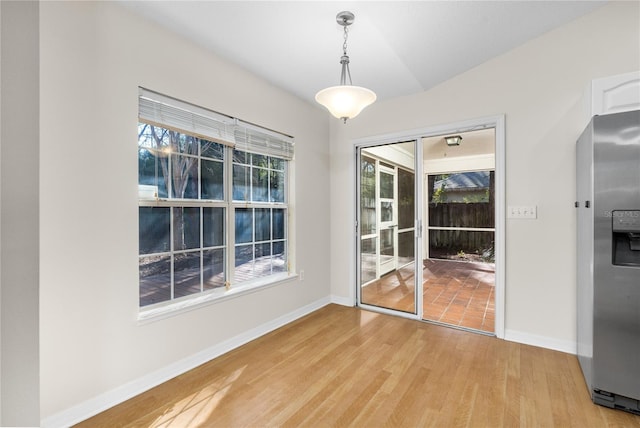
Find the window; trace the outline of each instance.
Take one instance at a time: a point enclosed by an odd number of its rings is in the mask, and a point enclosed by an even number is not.
[[[286,249],[285,228],[287,209],[282,205],[285,201],[285,184],[286,162],[279,158],[234,150],[233,157],[233,199],[235,207],[235,264],[237,277],[247,280],[286,271]]]
[[[139,273],[140,307],[164,306],[168,302],[188,300],[190,296],[210,294],[223,295],[235,286],[256,286],[279,280],[288,275],[288,226],[289,222],[288,189],[288,168],[292,158],[293,142],[290,138],[141,88],[139,103],[138,147],[139,227]]]

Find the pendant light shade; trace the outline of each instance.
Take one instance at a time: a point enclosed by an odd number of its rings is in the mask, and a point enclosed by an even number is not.
[[[377,98],[374,92],[364,87],[356,86],[352,84],[349,66],[349,58],[347,51],[348,26],[352,24],[354,20],[354,14],[347,11],[342,11],[336,16],[336,20],[344,29],[343,55],[341,57],[340,63],[342,68],[341,72],[340,85],[329,87],[318,92],[315,97],[317,102],[327,108],[330,113],[337,118],[342,119],[346,124],[346,120],[355,117],[366,107],[374,102]]]
[[[340,85],[326,88],[318,92],[315,97],[317,102],[327,108],[330,113],[335,117],[344,120],[356,117],[364,108],[376,101],[376,94],[372,91],[366,88],[352,85]]]

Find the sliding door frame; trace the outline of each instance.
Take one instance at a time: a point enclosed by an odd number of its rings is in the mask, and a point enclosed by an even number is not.
[[[356,288],[355,301],[356,305],[374,311],[418,320],[422,320],[423,308],[422,297],[422,270],[417,267],[421,264],[423,255],[422,236],[425,232],[422,208],[424,201],[424,184],[422,178],[424,173],[422,162],[423,151],[420,142],[422,138],[460,133],[491,128],[495,128],[495,325],[494,332],[497,338],[504,338],[506,305],[505,294],[506,283],[505,279],[506,221],[505,209],[506,188],[505,115],[496,115],[447,124],[363,138],[352,141],[354,161],[353,185],[355,189],[355,208],[353,215],[355,249],[352,278]],[[361,291],[359,265],[360,245],[358,218],[358,209],[360,197],[359,158],[360,151],[364,148],[411,141],[415,142],[415,157],[421,161],[415,163],[415,176],[421,178],[416,180],[415,217],[415,263],[416,267],[415,286],[415,302],[416,314],[378,307],[361,303]]]
[[[414,305],[415,313],[411,313],[389,308],[371,305],[362,302],[361,268],[361,258],[361,239],[359,218],[361,194],[361,164],[362,150],[387,145],[412,143],[414,147],[414,219],[417,218],[422,201],[422,186],[416,179],[417,170],[420,166],[416,160],[422,155],[422,148],[416,139],[389,141],[377,140],[354,144],[355,162],[355,229],[355,244],[356,258],[355,263],[356,305],[366,309],[412,319],[420,319],[419,315],[422,313],[422,299],[418,299],[417,284],[421,279],[422,269],[418,269],[418,260],[422,260],[422,250],[419,244],[421,239],[419,227],[414,223]],[[398,172],[401,167],[395,166],[395,193],[394,198],[398,198]],[[376,224],[378,238],[377,249],[380,245],[380,220],[378,214]],[[395,248],[396,254],[398,250],[397,244],[398,226],[394,232]],[[397,222],[399,215],[396,202],[394,213]],[[380,171],[376,170],[376,181]],[[376,193],[380,184],[376,182]],[[376,276],[380,271],[376,269]],[[380,207],[376,206],[376,211]],[[375,162],[379,163],[379,159]]]

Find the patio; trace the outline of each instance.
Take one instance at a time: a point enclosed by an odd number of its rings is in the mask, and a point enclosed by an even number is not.
[[[423,262],[423,297],[424,319],[476,330],[493,333],[495,320],[495,300],[494,296],[495,266],[491,263],[429,259]],[[415,313],[414,284],[414,264],[412,263],[390,273],[362,288],[362,302],[371,305],[389,308],[411,313]]]

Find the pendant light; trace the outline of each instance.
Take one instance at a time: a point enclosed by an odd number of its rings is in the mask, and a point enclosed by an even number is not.
[[[377,98],[374,92],[366,88],[353,85],[349,67],[349,58],[347,51],[348,27],[352,24],[355,18],[352,12],[344,11],[337,14],[336,19],[339,25],[343,26],[344,30],[343,54],[340,61],[342,67],[340,81],[340,85],[329,87],[318,92],[315,97],[317,102],[327,108],[331,114],[337,118],[342,119],[345,124],[347,119],[355,118],[363,109],[374,102]]]

